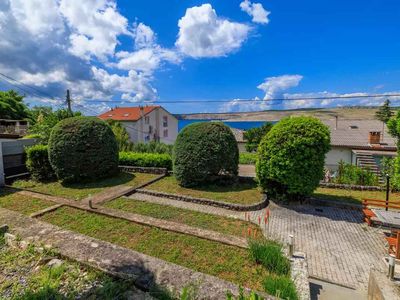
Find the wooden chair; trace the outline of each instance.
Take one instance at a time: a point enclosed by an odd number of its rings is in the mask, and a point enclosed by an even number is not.
[[[377,207],[381,207],[386,209],[386,207],[389,209],[399,209],[400,211],[400,204],[399,200],[391,201],[390,200],[387,206],[386,204],[386,200],[376,199],[363,199],[362,203],[363,207],[362,212],[363,210],[363,218],[366,223],[370,226],[375,225],[373,224],[380,223],[376,220],[373,219],[377,217],[376,216],[373,211],[369,208],[370,206]]]
[[[391,254],[395,255],[396,259],[400,259],[400,231],[398,231],[396,237],[386,237],[386,239],[388,243],[388,253]]]

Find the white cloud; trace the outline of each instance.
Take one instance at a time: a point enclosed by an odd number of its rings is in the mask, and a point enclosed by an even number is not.
[[[298,75],[283,75],[281,76],[269,77],[265,79],[264,83],[260,84],[257,88],[263,90],[265,93],[264,100],[268,100],[273,98],[277,96],[281,92],[290,88],[298,86],[303,77],[304,76]]]
[[[240,99],[233,100],[220,106],[220,112],[242,112],[249,111],[272,110],[282,110],[308,108],[327,108],[334,107],[357,106],[380,106],[388,97],[383,96],[363,98],[363,96],[370,96],[374,94],[364,92],[350,93],[338,93],[323,91],[324,92],[301,93],[283,94],[282,98],[287,100],[273,101],[263,100],[258,98],[248,101],[249,100],[244,101]],[[400,96],[393,96],[389,99],[398,105],[400,101]],[[400,92],[392,92],[384,93],[387,95],[398,95]],[[321,98],[319,99],[308,99],[310,98]]]
[[[135,47],[136,51],[131,52],[125,51],[120,51],[115,55],[119,59],[118,63],[114,64],[117,68],[124,70],[131,70],[140,71],[150,75],[165,62],[176,64],[181,63],[181,56],[174,50],[162,48],[161,46],[157,44],[156,35],[150,27],[140,22],[136,27],[134,31],[135,41]]]
[[[195,58],[208,57],[217,57],[224,56],[233,51],[239,49],[248,36],[251,27],[245,24],[230,21],[226,19],[217,16],[216,12],[209,3],[187,9],[185,15],[178,22],[179,29],[178,38],[175,44],[180,51],[184,54]]]
[[[156,36],[153,30],[148,26],[142,23],[140,23],[136,26],[134,34],[135,40],[135,46],[137,49],[153,47],[155,43],[156,37]]]
[[[245,12],[252,17],[252,20],[254,23],[267,24],[269,23],[268,15],[269,17],[270,12],[264,9],[262,4],[260,3],[252,3],[252,2],[248,0],[244,0],[244,1],[240,3],[240,6],[241,10]]]
[[[27,101],[35,105],[40,103],[59,105],[64,98],[66,88],[71,89],[74,101],[97,110],[108,107],[107,101],[113,99],[122,99],[126,101],[151,101],[157,98],[157,90],[152,87],[153,73],[167,63],[181,63],[181,58],[174,49],[166,49],[157,44],[156,35],[150,27],[141,23],[129,28],[127,19],[118,12],[115,0],[32,0],[28,1],[18,0],[2,0],[0,4],[0,71],[24,83],[35,87],[55,97],[48,100],[33,94],[27,96]],[[129,36],[134,43],[132,52],[115,52],[121,35]],[[105,101],[105,105],[90,102],[91,99]]]
[[[129,34],[127,27],[128,22],[126,18],[120,14],[117,10],[115,1],[109,0],[87,0],[81,1],[65,0],[61,0],[59,9],[66,20],[72,33],[70,36],[71,47],[69,52],[81,58],[88,59],[94,56],[104,60],[107,55],[113,55],[118,41],[117,36],[121,34]]]
[[[121,99],[128,100],[133,102],[154,100],[156,98],[157,90],[153,88],[150,84],[150,78],[146,76],[142,73],[139,73],[133,70],[129,71],[127,76],[122,76],[115,74],[109,74],[106,70],[94,67],[92,67],[93,74],[95,79],[99,82],[101,86],[107,93],[108,90],[111,94],[114,91],[118,91],[122,93]]]

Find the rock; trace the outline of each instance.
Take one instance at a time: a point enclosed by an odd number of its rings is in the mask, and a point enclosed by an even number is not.
[[[51,260],[47,263],[47,265],[48,267],[53,268],[60,267],[63,263],[63,261],[59,259],[53,259]]]

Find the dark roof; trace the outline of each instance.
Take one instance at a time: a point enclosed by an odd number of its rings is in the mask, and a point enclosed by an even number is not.
[[[369,143],[369,132],[377,131],[381,132],[381,148],[384,149],[391,150],[396,149],[396,140],[389,134],[386,126],[384,126],[384,130],[383,141],[382,136],[383,122],[376,120],[342,120],[338,119],[337,124],[337,129],[335,123],[336,123],[335,119],[331,120],[323,120],[321,121],[330,127],[331,135],[331,146],[340,146],[344,147],[366,149],[377,148],[376,146],[372,147]]]

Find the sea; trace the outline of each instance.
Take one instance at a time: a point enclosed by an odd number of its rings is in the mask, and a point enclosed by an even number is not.
[[[220,121],[230,127],[243,130],[248,130],[252,128],[262,127],[261,126],[267,121],[233,121],[215,120],[216,121]],[[186,126],[193,123],[200,122],[205,122],[212,121],[214,120],[207,119],[179,119],[178,122],[178,130],[180,131]]]

